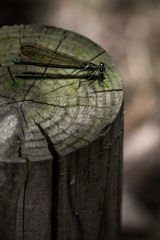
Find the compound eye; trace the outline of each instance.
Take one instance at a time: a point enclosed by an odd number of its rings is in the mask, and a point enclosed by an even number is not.
[[[99,71],[101,72],[105,71],[104,63],[101,62],[99,66],[100,67]]]

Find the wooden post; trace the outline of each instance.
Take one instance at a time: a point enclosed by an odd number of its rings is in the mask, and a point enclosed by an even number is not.
[[[61,29],[51,27],[30,25],[26,26],[3,27],[0,32],[0,157],[0,239],[7,240],[40,240],[44,239],[65,240],[117,240],[119,236],[120,222],[122,154],[123,132],[123,90],[121,78],[118,70],[112,59],[102,48],[83,36]],[[89,80],[90,72],[80,71],[71,69],[42,67],[33,65],[14,65],[13,60],[22,58],[19,51],[21,42],[34,42],[50,49],[70,55],[88,62],[90,61],[97,65],[101,62],[105,63],[106,72],[102,74],[98,82],[98,72]],[[27,57],[25,61],[33,61]]]

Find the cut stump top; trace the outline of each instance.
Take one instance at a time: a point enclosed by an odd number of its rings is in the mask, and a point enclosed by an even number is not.
[[[33,161],[45,160],[50,158],[49,143],[47,139],[53,143],[56,152],[61,155],[65,155],[88,144],[97,138],[107,130],[116,117],[121,107],[123,100],[123,89],[121,77],[117,67],[111,57],[99,46],[90,40],[76,33],[53,27],[30,25],[26,26],[20,25],[21,26],[4,27],[0,29],[0,130],[1,134],[0,143],[0,156],[7,161],[22,161],[27,158]],[[98,66],[100,62],[104,63],[106,72],[101,75],[103,83],[99,85],[98,72],[89,81],[85,71],[81,71],[70,69],[45,67],[26,65],[14,65],[13,60],[19,59],[20,49],[20,44],[24,42],[35,42],[47,48],[61,52],[83,60],[87,62],[90,61]]]

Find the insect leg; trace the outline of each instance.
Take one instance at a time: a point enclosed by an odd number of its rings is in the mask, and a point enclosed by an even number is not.
[[[92,80],[90,81],[91,78],[97,73],[98,69],[94,71],[93,74],[87,79],[91,82],[87,85],[90,87],[91,85],[91,88],[95,90],[92,84],[93,83],[98,79]]]

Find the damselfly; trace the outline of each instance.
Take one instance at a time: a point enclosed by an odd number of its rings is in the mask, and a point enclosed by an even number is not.
[[[63,68],[70,69],[79,70],[78,73],[82,71],[87,71],[87,74],[83,74],[86,75],[90,75],[88,79],[89,80],[91,80],[96,73],[98,73],[98,82],[100,87],[102,82],[104,84],[102,79],[101,76],[105,71],[104,63],[102,62],[98,65],[95,64],[89,61],[89,62],[85,61],[69,55],[56,51],[58,50],[53,50],[43,47],[43,46],[33,42],[23,42],[20,47],[20,51],[22,55],[20,55],[20,60],[14,60],[14,63],[17,64],[31,65],[38,66],[46,67],[59,68]],[[29,59],[23,60],[23,56],[25,56]],[[93,81],[89,83],[89,86],[92,85]]]

